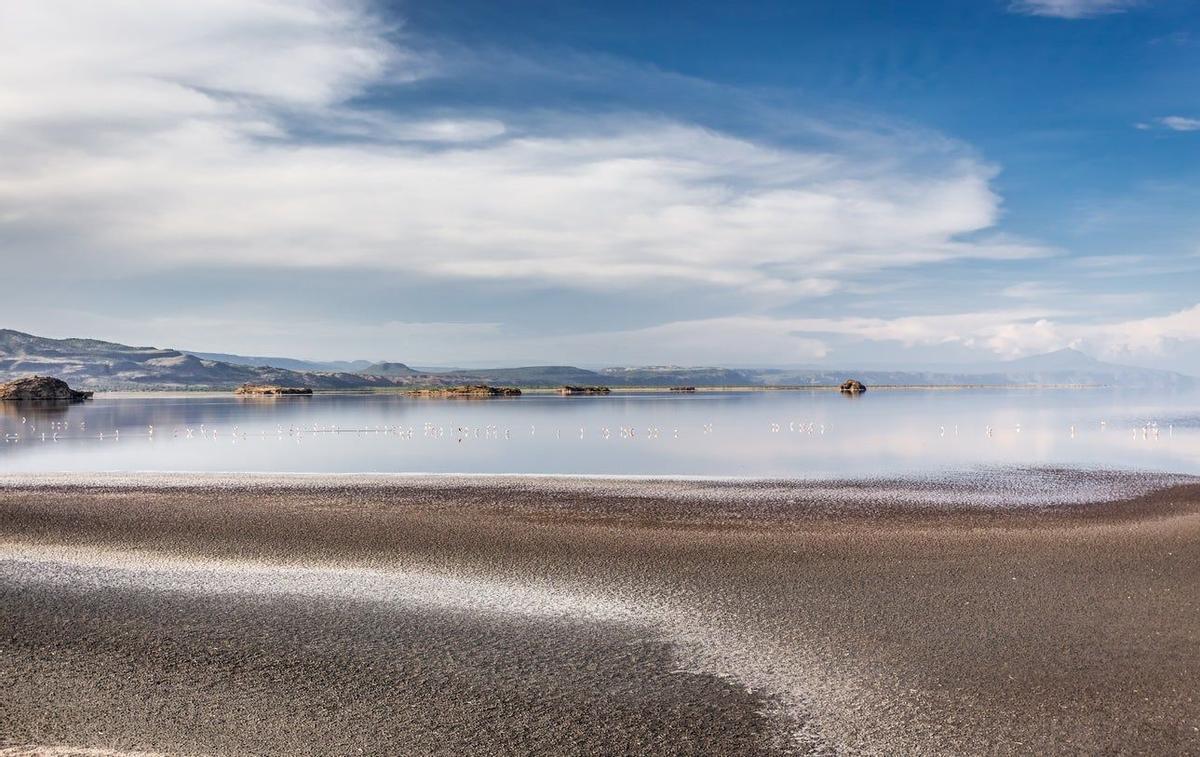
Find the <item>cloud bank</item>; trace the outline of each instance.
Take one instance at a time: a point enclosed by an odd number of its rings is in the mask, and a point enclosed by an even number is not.
[[[914,128],[867,130],[797,118],[808,130],[787,144],[714,130],[676,115],[612,109],[584,115],[551,109],[389,108],[381,95],[453,75],[403,27],[356,0],[218,0],[212,3],[51,0],[4,5],[0,12],[0,240],[10,276],[31,276],[49,268],[62,272],[54,287],[75,292],[72,313],[113,328],[100,336],[213,349],[354,358],[328,350],[372,348],[374,357],[433,360],[507,353],[620,361],[720,363],[819,360],[831,354],[830,340],[892,341],[906,345],[961,344],[1007,356],[1089,340],[1105,350],[1156,349],[1194,325],[1195,310],[1101,329],[1069,325],[1038,309],[898,317],[787,318],[778,311],[850,291],[862,277],[969,261],[1014,261],[1055,255],[1048,247],[996,231],[1004,210],[993,185],[998,169],[960,142]],[[272,325],[272,302],[238,318],[211,313],[223,293],[199,288],[197,271],[265,278],[281,270],[418,277],[451,301],[479,281],[621,297],[631,290],[685,300],[699,292],[728,306],[702,318],[662,319],[652,325],[544,338],[511,333],[503,312],[469,322],[425,324],[402,309],[376,322],[305,322],[286,332]],[[179,287],[171,315],[117,320],[86,310],[87,287],[142,277]],[[1025,13],[1080,18],[1129,8],[1117,0],[1029,0],[1013,7]],[[223,343],[241,322],[239,333],[263,335],[253,346]],[[1189,129],[1190,119],[1171,117],[1165,127]],[[184,330],[172,338],[153,324]],[[320,350],[294,348],[322,338]]]
[[[765,145],[665,118],[623,113],[585,120],[553,116],[514,132],[500,118],[428,118],[370,109],[354,101],[372,86],[394,86],[428,75],[437,65],[411,52],[359,3],[251,1],[198,6],[186,3],[96,5],[61,2],[9,5],[0,34],[3,147],[3,234],[66,264],[102,258],[105,268],[206,265],[412,269],[453,278],[540,279],[587,287],[615,287],[652,278],[802,296],[835,291],[842,274],[956,259],[1014,259],[1046,253],[1034,244],[982,236],[998,219],[999,200],[988,184],[995,171],[959,145],[930,136],[879,146],[846,139],[818,150]]]
[[[890,342],[905,347],[957,346],[980,351],[993,358],[1011,359],[1072,347],[1104,359],[1136,361],[1161,356],[1178,343],[1193,341],[1200,330],[1200,305],[1166,315],[1098,323],[1074,323],[1069,314],[1029,308],[890,318],[849,317],[843,318],[774,318],[762,316],[743,316],[678,322],[594,337],[595,342],[623,344],[624,354],[632,362],[662,361],[677,362],[680,355],[702,356],[701,362],[720,364],[769,364],[814,362],[831,357],[844,361],[829,342]],[[566,351],[580,348],[568,339],[554,342],[554,347]],[[587,354],[588,340],[578,354]],[[716,345],[737,345],[722,350]]]

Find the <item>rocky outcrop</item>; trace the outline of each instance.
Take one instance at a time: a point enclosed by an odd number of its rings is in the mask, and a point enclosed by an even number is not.
[[[292,387],[276,385],[244,384],[237,388],[234,393],[238,395],[261,396],[296,395],[311,395],[313,392],[311,388],[305,387]]]
[[[866,391],[867,387],[861,382],[855,379],[847,379],[840,387],[840,392],[847,394],[860,394]]]
[[[485,385],[469,385],[465,386],[444,387],[416,390],[409,393],[414,396],[442,398],[447,397],[456,398],[516,396],[521,396],[521,389],[514,387],[497,387]]]
[[[7,401],[79,401],[93,398],[93,391],[77,391],[70,388],[66,382],[56,378],[39,376],[35,375],[14,380],[0,385],[0,400]]]
[[[575,395],[606,395],[611,393],[611,389],[606,386],[577,386],[567,385],[561,387],[557,390],[559,394],[564,396]]]

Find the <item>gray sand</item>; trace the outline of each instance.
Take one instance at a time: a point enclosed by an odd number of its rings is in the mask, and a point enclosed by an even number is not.
[[[71,477],[0,480],[0,671],[13,685],[0,688],[0,745],[51,745],[181,753],[568,753],[767,754],[785,751],[889,754],[1200,753],[1200,484],[1186,479],[1038,470],[960,481],[824,483],[495,479]]]

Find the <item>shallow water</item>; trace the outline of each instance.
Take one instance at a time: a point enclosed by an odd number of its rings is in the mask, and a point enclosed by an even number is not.
[[[388,395],[322,395],[273,399],[218,396],[115,395],[63,407],[0,403],[0,472],[93,471],[196,471],[338,473],[436,472],[823,478],[956,471],[996,465],[1105,467],[1200,473],[1200,394],[1171,394],[1093,389],[876,390],[852,399],[830,391],[616,394],[599,398],[533,394],[511,399],[437,400]]]

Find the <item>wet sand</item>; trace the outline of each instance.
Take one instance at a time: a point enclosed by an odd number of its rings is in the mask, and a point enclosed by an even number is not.
[[[951,481],[771,482],[478,478],[82,476],[0,478],[0,732],[0,751],[51,747],[190,754],[633,754],[993,754],[1200,754],[1200,485],[1194,479],[1067,471],[1003,471]]]

